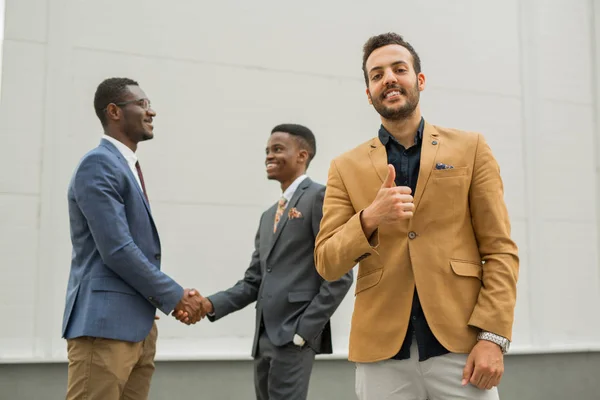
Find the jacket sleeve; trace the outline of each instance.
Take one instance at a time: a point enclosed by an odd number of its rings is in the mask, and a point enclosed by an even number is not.
[[[157,267],[151,263],[135,243],[130,230],[126,215],[124,200],[120,192],[120,172],[111,160],[107,156],[100,154],[93,154],[82,160],[75,174],[73,188],[75,200],[86,220],[104,264],[142,295],[152,304],[166,314],[172,311],[183,296],[183,288]]]
[[[511,238],[511,229],[507,210],[504,200],[503,186],[498,165],[482,135],[479,135],[469,196],[469,200],[473,226],[483,263],[482,286],[473,312],[469,321],[470,325],[502,336],[511,339],[516,299],[516,287],[519,269],[519,262],[516,245]]]
[[[320,287],[319,293],[315,296],[304,312],[299,321],[297,332],[300,336],[306,340],[311,340],[318,336],[342,301],[351,287],[353,280],[353,273],[351,269],[339,279],[331,282],[323,281]],[[316,239],[323,213],[323,205],[325,190],[324,187],[319,190],[316,196],[312,211],[312,219],[313,233]]]
[[[258,293],[262,279],[262,273],[260,263],[260,254],[259,250],[260,244],[260,223],[255,238],[255,249],[252,255],[249,267],[245,270],[244,278],[240,280],[232,287],[224,291],[219,292],[208,297],[213,305],[213,314],[207,316],[212,323],[213,322],[231,313],[242,309],[258,299]]]
[[[320,225],[320,229],[316,239],[315,250],[315,264],[318,272],[325,280],[332,281],[339,279],[351,270],[361,260],[377,252],[377,246],[371,246],[363,231],[360,219],[362,211],[356,212],[352,204],[348,193],[338,170],[335,160],[332,160],[329,170],[327,185],[323,206],[323,215]],[[377,230],[371,240],[375,245],[379,242]]]

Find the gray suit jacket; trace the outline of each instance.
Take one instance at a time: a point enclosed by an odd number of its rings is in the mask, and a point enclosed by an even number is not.
[[[72,247],[72,257],[62,327],[62,336],[67,339],[88,336],[135,342],[143,340],[151,330],[157,307],[166,314],[172,311],[183,295],[183,288],[161,270],[161,248],[158,233],[143,193],[125,159],[114,145],[103,139],[100,145],[84,156],[75,171],[68,189],[68,202]]]
[[[315,352],[327,354],[332,352],[331,331],[329,319],[340,304],[352,284],[353,276],[351,271],[338,280],[331,282],[324,281],[316,271],[314,263],[314,244],[320,225],[325,187],[306,178],[299,186],[288,203],[278,225],[277,232],[273,234],[273,227],[277,204],[275,204],[262,214],[258,231],[255,240],[255,250],[245,276],[231,288],[208,297],[214,307],[214,316],[209,316],[210,321],[215,321],[256,301],[256,321],[254,342],[252,355],[256,356],[260,325],[262,318],[268,336],[275,346],[281,346],[291,342],[297,332]],[[292,208],[299,211],[302,216],[291,219],[287,216]]]

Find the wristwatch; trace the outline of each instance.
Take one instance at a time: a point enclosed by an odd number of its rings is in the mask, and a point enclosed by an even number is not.
[[[485,331],[481,331],[477,336],[477,340],[485,340],[490,341],[498,345],[501,349],[503,354],[506,354],[508,351],[510,346],[510,342],[508,339],[496,334],[489,332]]]

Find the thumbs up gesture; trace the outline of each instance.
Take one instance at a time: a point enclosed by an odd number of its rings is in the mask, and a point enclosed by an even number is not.
[[[387,164],[388,173],[385,180],[382,185],[382,189],[384,188],[389,189],[395,187],[395,175],[396,177],[395,169],[392,164]]]
[[[362,225],[366,236],[370,237],[373,232],[381,225],[398,223],[398,221],[411,218],[413,216],[414,206],[410,188],[405,186],[395,186],[394,182],[396,174],[393,165],[388,165],[388,173],[386,178],[378,192],[374,200],[363,212],[361,219]]]

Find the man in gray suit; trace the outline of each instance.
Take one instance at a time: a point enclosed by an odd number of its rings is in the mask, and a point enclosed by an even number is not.
[[[337,281],[331,282],[324,281],[316,271],[314,263],[314,242],[319,230],[325,187],[313,181],[304,174],[316,152],[316,145],[313,133],[303,125],[285,124],[274,127],[270,136],[266,150],[266,169],[268,179],[279,181],[283,193],[281,199],[262,214],[255,240],[255,250],[243,279],[229,289],[202,299],[210,321],[215,321],[231,313],[242,309],[257,300],[255,333],[252,355],[255,359],[254,368],[256,398],[262,400],[306,400],[309,381],[315,354],[332,352],[330,318],[341,302],[351,286],[353,277],[351,271]]]
[[[135,153],[138,142],[153,139],[153,119],[156,115],[147,97],[135,81],[125,78],[110,78],[98,85],[94,100],[95,111],[103,126],[104,134],[99,146],[86,154],[77,166],[68,189],[68,201],[72,247],[72,258],[61,334],[67,339],[69,361],[67,399],[106,400],[138,400],[147,399],[154,366],[157,331],[155,321],[156,308],[168,315],[173,310],[185,311],[188,316],[187,324],[197,322],[203,313],[199,294],[193,290],[183,288],[161,270],[161,249],[158,233],[152,216],[141,169]]]

